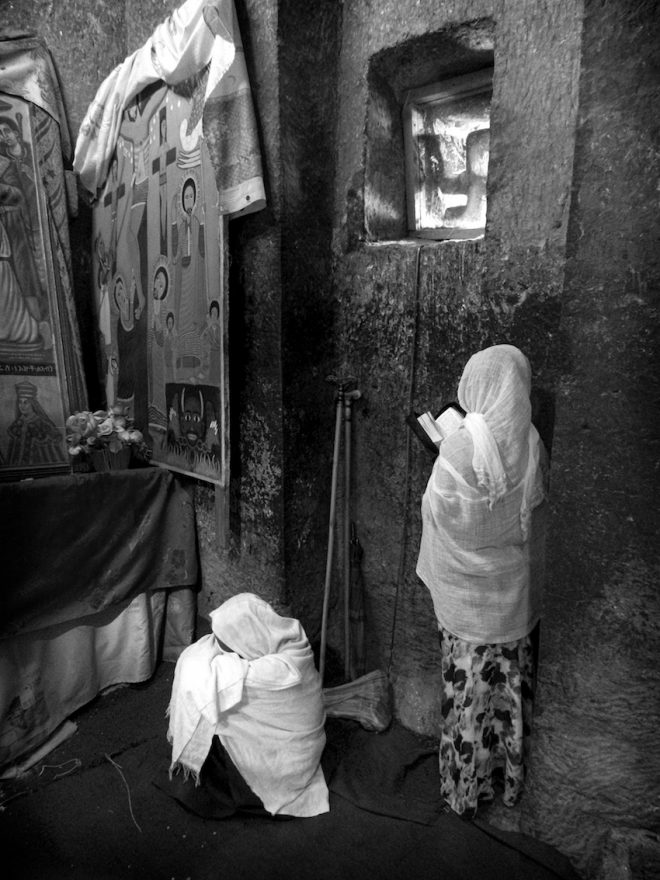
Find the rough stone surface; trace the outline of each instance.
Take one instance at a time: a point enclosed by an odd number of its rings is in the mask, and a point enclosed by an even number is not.
[[[553,532],[540,670],[540,701],[529,801],[536,828],[548,840],[558,840],[586,875],[610,876],[627,834],[657,831],[660,824],[660,761],[656,746],[660,715],[656,678],[660,644],[658,461],[658,314],[660,267],[656,186],[660,170],[657,115],[660,20],[655,3],[588,2],[585,6],[578,135],[562,323],[565,357],[559,383],[552,474]],[[634,851],[625,877],[651,876],[633,869]]]

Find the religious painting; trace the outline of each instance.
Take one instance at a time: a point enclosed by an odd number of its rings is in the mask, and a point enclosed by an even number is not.
[[[195,83],[174,89],[158,81],[144,91],[125,109],[109,174],[93,210],[93,252],[95,267],[95,293],[106,400],[127,410],[151,447],[153,463],[223,485],[226,478],[226,313],[224,287],[225,218],[221,213],[215,176],[202,130],[201,107],[195,99]]]
[[[81,398],[71,393],[67,364],[74,346],[69,344],[69,319],[64,288],[69,279],[59,231],[67,224],[63,177],[53,172],[48,176],[40,155],[56,152],[58,124],[52,117],[21,98],[0,91],[0,479],[11,480],[68,471],[69,467],[64,425],[72,407],[81,404]]]
[[[405,96],[403,116],[409,235],[434,239],[465,239],[482,237],[485,231],[487,204],[487,180],[490,149],[490,108],[492,93],[492,68],[408,91]]]

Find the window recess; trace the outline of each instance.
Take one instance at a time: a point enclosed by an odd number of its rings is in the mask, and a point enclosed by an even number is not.
[[[440,240],[480,238],[484,236],[487,207],[487,181],[490,146],[490,111],[492,92],[493,68],[489,68],[405,91],[403,107],[403,124],[408,234],[413,237]]]

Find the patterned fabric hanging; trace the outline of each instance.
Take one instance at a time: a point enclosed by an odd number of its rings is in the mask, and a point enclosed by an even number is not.
[[[0,477],[10,479],[68,470],[64,423],[71,410],[86,406],[86,397],[80,340],[74,299],[68,221],[76,209],[75,188],[70,168],[71,144],[56,72],[49,52],[42,40],[34,35],[0,39],[0,284],[3,291],[0,313]]]
[[[101,86],[85,117],[77,142],[74,166],[93,198],[93,253],[95,264],[95,294],[107,403],[124,406],[150,442],[154,462],[225,486],[228,478],[228,437],[227,312],[225,278],[226,219],[262,209],[265,202],[256,124],[240,37],[231,0],[208,3],[189,0],[156,29],[146,44],[117,67]]]

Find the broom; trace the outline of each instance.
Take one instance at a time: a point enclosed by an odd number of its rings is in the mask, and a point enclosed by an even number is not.
[[[322,682],[324,677],[328,614],[332,569],[336,508],[337,480],[342,420],[345,428],[345,450],[344,471],[345,483],[344,506],[344,641],[345,677],[349,680],[343,685],[323,689],[323,698],[327,716],[356,720],[365,729],[378,732],[386,729],[391,721],[391,691],[387,675],[380,669],[358,676],[364,667],[364,651],[363,640],[364,618],[363,586],[359,566],[363,551],[357,537],[355,526],[350,520],[351,444],[352,402],[360,397],[353,378],[338,382],[330,507],[329,530],[323,604],[319,668]],[[353,622],[356,649],[352,648],[350,634]],[[351,573],[357,576],[352,580]]]

